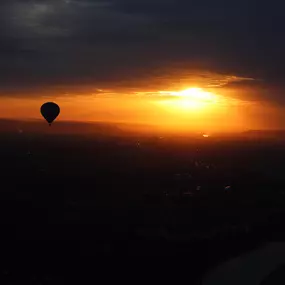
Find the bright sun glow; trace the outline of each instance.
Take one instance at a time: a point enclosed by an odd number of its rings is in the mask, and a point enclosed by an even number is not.
[[[178,98],[179,96],[178,104],[182,106],[181,107],[198,109],[206,106],[207,105],[216,103],[217,99],[217,98],[214,94],[205,91],[200,88],[190,88],[177,93]]]
[[[200,111],[206,108],[212,107],[216,104],[217,104],[219,100],[218,96],[210,92],[208,92],[200,88],[190,88],[185,90],[177,92],[170,92],[160,91],[159,93],[163,96],[169,96],[173,98],[169,100],[164,100],[163,104],[168,106],[168,107],[172,109],[185,110],[185,111],[190,110]]]
[[[188,89],[178,92],[178,95],[189,98],[197,100],[213,100],[215,96],[209,92],[207,92],[203,90],[200,88],[192,88]]]

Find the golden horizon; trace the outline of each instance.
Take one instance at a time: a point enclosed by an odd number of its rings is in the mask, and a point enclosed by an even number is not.
[[[39,97],[29,97],[29,94],[23,97],[6,97],[4,96],[0,98],[0,118],[23,119],[42,119],[41,115],[39,111],[41,104],[48,101],[53,101],[60,105],[62,111],[58,119],[64,121],[81,121],[96,122],[101,121],[106,122],[144,124],[153,125],[162,129],[177,130],[191,130],[195,131],[202,130],[209,132],[218,130],[225,131],[236,131],[263,126],[270,127],[270,121],[266,120],[261,116],[265,113],[271,116],[276,112],[280,115],[282,110],[278,110],[274,107],[264,106],[258,102],[244,100],[238,98],[241,91],[232,92],[229,97],[227,87],[218,86],[202,87],[196,84],[186,86],[184,83],[183,88],[160,90],[125,91],[101,89],[97,88],[96,92],[88,93],[85,89],[84,93],[66,93],[56,96],[52,93]],[[218,83],[221,85],[230,80],[239,80],[227,78]]]

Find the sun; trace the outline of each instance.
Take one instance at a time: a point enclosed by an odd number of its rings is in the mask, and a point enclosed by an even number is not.
[[[215,95],[209,92],[204,91],[202,88],[191,88],[184,90],[176,93],[178,94],[176,95],[184,97],[194,100],[196,100],[211,101],[215,99]]]
[[[230,101],[226,98],[220,94],[215,92],[215,89],[208,89],[194,86],[189,88],[175,91],[158,91],[154,93],[155,97],[152,101],[155,105],[168,114],[174,115],[173,120],[184,120],[189,119],[193,120],[200,119],[213,118],[218,117],[222,114],[228,113]]]
[[[191,110],[194,111],[201,111],[209,108],[214,106],[218,101],[219,97],[213,93],[204,90],[201,88],[194,87],[177,92],[173,91],[168,92],[162,91],[158,92],[163,96],[167,97],[167,99],[163,100],[163,105],[167,106],[168,108],[175,109],[182,111],[184,110],[187,111]]]
[[[177,100],[176,104],[180,105],[180,107],[188,109],[199,109],[215,103],[216,103],[217,99],[216,95],[212,93],[205,91],[201,88],[198,88],[194,87],[178,92],[176,92]]]

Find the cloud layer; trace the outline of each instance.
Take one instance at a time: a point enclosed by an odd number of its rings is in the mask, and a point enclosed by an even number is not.
[[[176,83],[183,79],[188,80],[207,74],[216,74],[211,81],[215,81],[221,74],[225,76],[223,80],[232,75],[242,78],[257,78],[263,83],[260,87],[279,91],[265,95],[268,100],[283,100],[285,54],[284,56],[285,41],[283,30],[285,20],[282,13],[285,3],[277,2],[242,0],[238,1],[212,0],[195,1],[177,0],[85,0],[81,1],[71,0],[21,0],[5,0],[0,3],[0,85],[1,93],[21,89],[46,88],[50,86],[94,86],[94,88],[151,88],[156,85],[168,85],[171,79]],[[246,86],[253,83],[245,79]]]

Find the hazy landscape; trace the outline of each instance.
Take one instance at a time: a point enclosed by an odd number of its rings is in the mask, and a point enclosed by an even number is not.
[[[280,221],[285,215],[284,209],[285,187],[284,169],[285,147],[282,143],[284,132],[251,132],[233,135],[213,135],[206,138],[199,134],[192,134],[188,136],[155,136],[121,130],[117,125],[64,123],[65,130],[78,128],[81,132],[60,134],[60,123],[51,127],[35,122],[2,121],[0,158],[1,164],[1,192],[0,196],[1,228],[3,279],[17,278],[30,280],[36,271],[40,278],[52,279],[46,284],[58,284],[56,280],[65,280],[78,285],[77,280],[96,280],[106,272],[117,272],[124,276],[124,268],[147,280],[155,273],[158,278],[163,270],[170,270],[162,278],[187,278],[191,284],[198,284],[204,272],[221,261],[258,246],[267,240],[283,240],[284,231]]]

